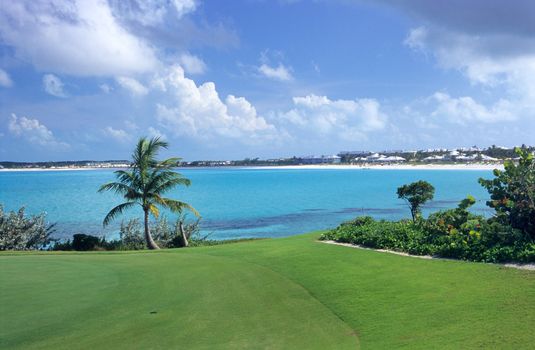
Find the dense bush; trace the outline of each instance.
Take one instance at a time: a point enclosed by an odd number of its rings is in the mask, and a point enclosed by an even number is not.
[[[79,251],[85,251],[94,250],[101,245],[101,241],[102,240],[97,237],[85,234],[74,234],[73,236],[72,245],[73,249]]]
[[[460,203],[457,208],[438,212],[433,214],[426,220],[421,220],[415,223],[408,221],[391,222],[387,221],[376,221],[369,217],[361,217],[346,223],[322,235],[321,239],[355,244],[367,247],[405,252],[416,255],[431,255],[439,257],[488,262],[506,262],[510,261],[525,262],[535,262],[535,242],[527,237],[519,230],[492,220],[487,220],[483,217],[471,213],[467,210],[474,202],[473,198],[469,197]]]
[[[424,235],[417,225],[410,221],[391,222],[382,220],[377,222],[370,217],[362,217],[352,221],[341,225],[336,229],[329,232],[323,235],[321,239],[328,239],[340,242],[355,244],[373,248],[408,252],[419,255],[432,254],[431,247],[427,245]]]
[[[115,243],[115,248],[121,250],[141,250],[146,248],[146,244],[143,235],[143,228],[141,227],[141,223],[139,219],[132,219],[126,222],[122,220],[119,233],[119,240]]]
[[[30,216],[26,215],[24,207],[15,212],[13,211],[8,213],[4,212],[2,204],[0,207],[0,250],[27,250],[42,249],[48,246],[52,240],[51,236],[54,230],[54,224],[47,224],[45,214],[43,213],[38,215]]]
[[[495,178],[490,180],[484,179],[479,179],[480,184],[487,189],[491,197],[487,204],[496,211],[496,220],[503,224],[507,224],[519,230],[535,239],[535,162],[533,154],[524,149],[515,149],[520,158],[517,165],[512,161],[506,161],[504,165],[504,170],[494,170]]]

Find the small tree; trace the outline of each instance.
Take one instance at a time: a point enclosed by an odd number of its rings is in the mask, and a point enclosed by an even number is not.
[[[398,198],[403,199],[406,201],[410,209],[413,222],[419,217],[421,212],[420,207],[426,202],[433,199],[435,190],[433,186],[429,183],[425,181],[421,180],[416,182],[398,187],[397,192]]]
[[[535,239],[535,165],[534,156],[526,149],[515,148],[515,151],[520,158],[517,165],[512,161],[506,161],[504,165],[504,171],[496,169],[494,171],[495,178],[490,180],[480,178],[479,183],[486,188],[489,193],[491,198],[487,201],[487,205],[495,210],[497,220],[504,224],[508,224],[514,228],[518,229]]]
[[[0,205],[0,250],[29,250],[42,249],[52,242],[51,234],[53,234],[55,224],[47,224],[45,215],[44,213],[32,216],[26,215],[24,206],[17,211],[5,212],[2,205]]]

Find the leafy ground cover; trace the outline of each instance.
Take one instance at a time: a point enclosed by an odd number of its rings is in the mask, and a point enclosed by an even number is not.
[[[290,238],[254,241],[216,246],[161,251],[68,253],[64,252],[20,252],[0,254],[0,348],[209,348],[334,349],[417,348],[531,348],[535,340],[533,326],[535,319],[535,273],[488,264],[441,260],[423,260],[318,243],[319,232]]]

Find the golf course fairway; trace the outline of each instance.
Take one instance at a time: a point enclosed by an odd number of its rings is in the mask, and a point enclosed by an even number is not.
[[[443,260],[425,260],[372,251],[324,244],[317,241],[319,232],[279,239],[269,239],[206,247],[155,251],[109,252],[21,252],[0,254],[0,349],[135,349],[163,348],[202,349],[367,349],[493,348],[528,349],[535,343],[535,272],[488,264]]]

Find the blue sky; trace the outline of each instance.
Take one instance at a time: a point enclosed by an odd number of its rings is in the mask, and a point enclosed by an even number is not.
[[[440,1],[409,0],[387,1],[348,0],[312,1],[260,1],[170,0],[18,1],[0,0],[0,160],[22,161],[127,158],[136,139],[144,135],[165,137],[172,145],[168,153],[189,159],[231,159],[336,153],[342,150],[412,149],[442,147],[535,144],[535,6],[533,1],[462,0]]]

